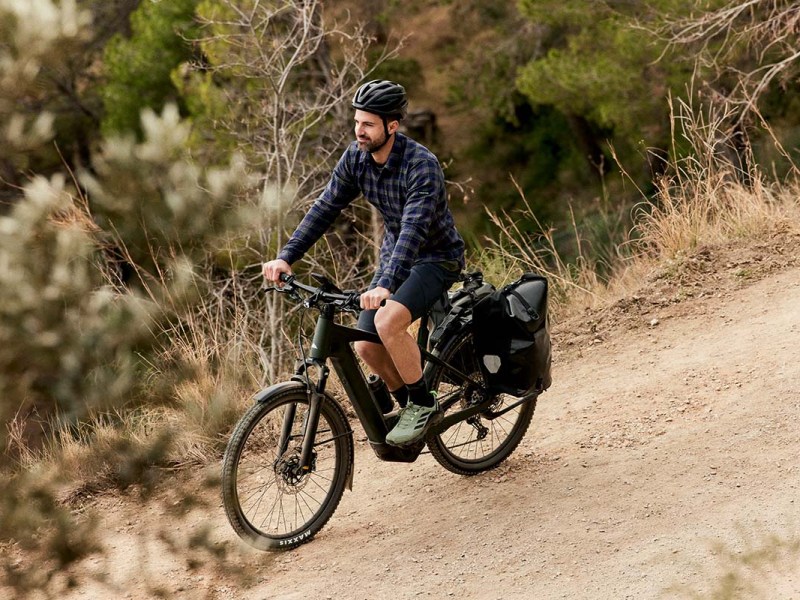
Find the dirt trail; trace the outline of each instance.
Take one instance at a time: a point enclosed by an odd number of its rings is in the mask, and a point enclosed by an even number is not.
[[[142,508],[118,496],[100,499],[109,558],[85,561],[82,573],[106,573],[106,582],[81,585],[65,598],[151,598],[157,588],[174,598],[310,599],[455,598],[594,599],[712,597],[727,574],[730,584],[752,585],[739,598],[800,599],[800,463],[800,269],[793,267],[746,287],[681,303],[679,310],[666,306],[631,315],[626,326],[556,354],[553,388],[541,398],[532,426],[520,449],[499,469],[472,479],[449,474],[428,455],[411,465],[381,463],[362,442],[358,444],[353,492],[347,492],[335,516],[313,542],[289,553],[269,554],[241,549],[212,491],[208,506],[194,509],[187,520],[170,522],[170,493]],[[200,530],[209,523],[211,544],[236,548],[242,555],[192,564],[199,551],[180,552],[157,539],[156,532],[166,525],[175,535]],[[248,575],[247,581],[220,568],[222,562],[239,564]],[[759,555],[754,568],[744,564]]]

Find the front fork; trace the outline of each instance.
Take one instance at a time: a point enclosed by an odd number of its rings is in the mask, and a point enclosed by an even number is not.
[[[293,378],[306,383],[306,392],[308,396],[309,407],[305,417],[301,434],[300,457],[297,467],[300,473],[307,473],[312,469],[313,459],[313,452],[320,415],[321,406],[329,373],[329,367],[311,359],[305,361]],[[288,449],[297,409],[297,403],[290,403],[285,408],[279,443],[279,451],[278,458],[282,457]],[[320,377],[315,387],[308,375],[307,370],[311,365],[319,367]]]

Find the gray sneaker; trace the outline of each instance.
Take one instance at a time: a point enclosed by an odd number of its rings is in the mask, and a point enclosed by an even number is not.
[[[386,443],[396,446],[405,446],[421,439],[425,434],[429,428],[440,416],[438,402],[434,394],[434,407],[419,406],[409,401],[406,407],[399,412],[399,420],[392,430],[386,435]]]

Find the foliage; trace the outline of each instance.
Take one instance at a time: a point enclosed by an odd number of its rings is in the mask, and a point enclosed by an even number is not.
[[[664,48],[655,35],[636,24],[656,18],[653,10],[664,10],[664,5],[600,2],[589,5],[578,2],[557,3],[522,0],[519,7],[527,17],[547,25],[546,53],[530,62],[519,71],[517,86],[532,102],[553,106],[564,115],[577,116],[594,125],[594,146],[603,147],[607,138],[625,159],[631,158],[641,140],[650,146],[667,147],[669,131],[665,99],[670,90],[682,91],[692,71],[676,56],[668,62],[657,62]],[[608,151],[602,150],[608,160]]]
[[[309,205],[317,198],[328,178],[334,162],[343,150],[351,119],[350,100],[357,86],[369,75],[370,40],[358,26],[326,22],[321,2],[226,0],[200,3],[197,12],[201,27],[198,43],[206,62],[200,69],[187,65],[175,77],[189,106],[195,127],[194,145],[198,154],[208,153],[210,148],[240,151],[250,172],[258,173],[261,193],[249,196],[244,202],[262,215],[257,225],[243,230],[229,240],[235,268],[259,265],[265,258],[274,256]],[[279,317],[280,299],[260,292],[260,276],[255,270],[249,275],[231,271],[216,284],[227,288],[237,282],[239,308],[227,304],[225,311],[247,311],[265,316],[260,326],[246,334],[252,348],[267,349],[261,360],[266,381],[272,381],[288,359],[289,349],[281,329],[286,323]],[[304,259],[304,264],[333,273],[334,277],[352,283],[370,259],[372,237],[370,213],[359,206],[341,216],[332,233]],[[383,52],[371,58],[379,62],[388,56]]]
[[[562,114],[548,106],[533,106],[520,96],[512,121],[497,115],[493,119],[477,127],[476,138],[465,156],[476,162],[490,161],[497,171],[495,177],[485,173],[479,191],[486,206],[494,211],[510,208],[519,203],[519,193],[509,184],[512,176],[526,196],[531,196],[526,201],[534,214],[545,223],[562,218],[562,207],[552,200],[553,196],[564,196],[568,193],[577,194],[586,183],[583,159],[571,143],[569,122]],[[488,223],[479,214],[473,216],[476,222],[467,224],[470,230],[486,234]],[[491,160],[485,157],[488,147],[492,149]]]
[[[371,77],[378,79],[385,79],[397,82],[404,86],[408,94],[411,96],[424,85],[424,74],[422,73],[421,66],[418,61],[412,58],[396,58],[384,61],[373,70]],[[380,56],[379,50],[375,55],[379,58]]]
[[[124,139],[110,139],[95,162],[95,174],[82,177],[99,209],[97,222],[62,175],[48,180],[37,176],[24,190],[25,195],[0,222],[1,305],[0,312],[0,394],[3,398],[4,423],[17,416],[34,434],[37,419],[41,431],[47,432],[51,418],[73,423],[91,414],[132,403],[143,382],[142,353],[156,342],[157,324],[188,301],[196,289],[191,272],[216,235],[232,221],[221,216],[230,212],[229,196],[246,182],[240,162],[204,174],[179,151],[187,129],[172,107],[161,117],[144,114],[146,140],[137,146]],[[114,264],[108,262],[111,241],[136,268],[144,295],[123,288]]]
[[[66,189],[63,176],[49,181],[37,177],[25,190],[25,198],[16,204],[11,215],[0,220],[0,262],[3,266],[0,317],[0,394],[4,399],[4,422],[16,414],[35,432],[35,415],[44,422],[38,427],[47,430],[47,420],[55,416],[72,421],[86,416],[90,410],[107,409],[117,403],[126,401],[135,390],[137,379],[135,349],[147,333],[152,316],[152,308],[137,297],[118,295],[102,285],[102,275],[95,262],[98,249],[92,238],[90,220],[80,213]]]
[[[92,171],[32,177],[0,223],[0,471],[3,481],[0,514],[3,524],[3,543],[15,538],[64,566],[95,550],[88,521],[83,528],[57,500],[56,489],[66,473],[22,472],[54,438],[76,436],[85,423],[109,414],[128,415],[133,407],[171,401],[171,390],[180,371],[155,371],[151,363],[160,345],[158,334],[167,324],[178,322],[200,287],[192,274],[224,229],[236,223],[233,200],[248,181],[240,159],[216,169],[202,169],[185,149],[189,125],[180,121],[174,105],[160,114],[144,113],[144,140],[138,144],[130,138],[108,138],[92,161]],[[6,83],[0,96],[0,129],[6,146],[17,152],[34,153],[54,135],[54,120],[46,115],[29,117],[16,109],[38,89],[43,68],[55,68],[60,58],[87,36],[88,15],[66,0],[58,6],[43,0],[28,4],[5,1],[0,6],[0,22],[11,31],[0,62],[0,76]],[[155,433],[139,443],[120,435],[113,451],[103,457],[120,486],[146,481],[147,473],[164,459],[168,438]],[[29,578],[11,568],[4,575],[22,586],[49,586],[48,578]],[[131,278],[121,277],[120,258],[133,269]]]
[[[4,144],[0,154],[0,191],[7,201],[25,181],[30,173],[49,175],[59,171],[65,163],[74,169],[87,162],[93,144],[98,138],[102,107],[99,91],[103,48],[111,36],[127,28],[127,17],[140,0],[66,0],[55,2],[48,0],[3,0],[0,51],[3,56],[4,83],[0,88],[0,96],[12,103],[11,109],[0,108],[0,112],[12,109],[19,118],[8,122],[15,124],[17,132],[36,134],[37,140],[15,140],[13,144]],[[52,139],[54,144],[42,144],[41,126],[49,123],[48,140]],[[41,125],[33,129],[29,124],[37,122]],[[18,69],[17,73],[9,73],[7,69]]]
[[[478,239],[485,234],[496,231],[480,210],[473,210],[475,204],[483,205],[494,211],[507,209],[519,202],[519,195],[511,184],[511,176],[518,182],[535,213],[545,221],[562,217],[562,205],[558,201],[580,191],[592,181],[593,173],[587,173],[582,156],[574,144],[569,122],[564,115],[551,107],[534,103],[518,91],[513,83],[520,68],[542,52],[542,26],[522,16],[513,4],[491,4],[475,0],[453,2],[449,12],[449,22],[458,26],[441,32],[442,42],[434,45],[436,69],[428,65],[422,74],[433,79],[439,68],[448,74],[445,81],[444,118],[457,124],[461,147],[454,147],[445,130],[442,136],[443,155],[452,152],[455,156],[447,176],[454,179],[466,179],[475,191],[469,198],[469,208],[463,210],[454,202],[460,229],[476,250],[483,245]],[[405,46],[413,53],[414,37]]]
[[[181,121],[175,105],[167,105],[160,116],[147,109],[141,115],[141,125],[145,138],[139,145],[130,137],[108,138],[93,161],[93,171],[82,173],[80,180],[90,196],[93,215],[101,229],[113,233],[120,246],[126,260],[137,268],[145,283],[155,280],[171,267],[175,276],[182,270],[174,264],[177,257],[195,264],[202,262],[213,244],[209,236],[230,228],[237,216],[230,193],[248,182],[242,157],[235,155],[224,168],[204,168],[193,162],[186,148],[190,130],[189,123]]]
[[[170,73],[180,64],[192,58],[191,39],[197,34],[193,16],[199,0],[172,0],[168,2],[142,2],[130,17],[132,34],[128,37],[118,34],[105,45],[103,57],[106,79],[101,92],[104,109],[102,131],[107,134],[139,130],[139,114],[144,107],[160,111],[167,101],[176,102],[179,98]]]
[[[555,47],[550,49],[544,58],[531,62],[521,70],[518,81],[519,89],[535,103],[556,106],[562,113],[582,115],[602,127],[611,128],[630,134],[637,134],[640,122],[653,122],[652,113],[661,103],[661,96],[653,93],[651,88],[654,78],[648,72],[648,66],[656,56],[653,50],[643,56],[640,49],[653,44],[640,32],[628,29],[614,16],[595,22],[592,26],[569,36],[563,48]]]
[[[86,29],[92,18],[87,11],[79,10],[74,0],[66,0],[58,5],[46,0],[1,0],[0,5],[0,106],[0,177],[15,184],[20,181],[18,173],[32,167],[33,151],[41,148],[43,143],[52,139],[55,134],[54,123],[56,116],[53,112],[42,110],[47,91],[52,89],[51,74],[67,70],[71,58],[79,53],[88,37]]]

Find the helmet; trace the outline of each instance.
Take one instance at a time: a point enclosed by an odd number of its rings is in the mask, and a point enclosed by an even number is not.
[[[406,116],[408,103],[405,89],[402,85],[386,80],[374,80],[361,85],[354,96],[352,103],[353,108],[376,114],[380,116],[401,119]]]

